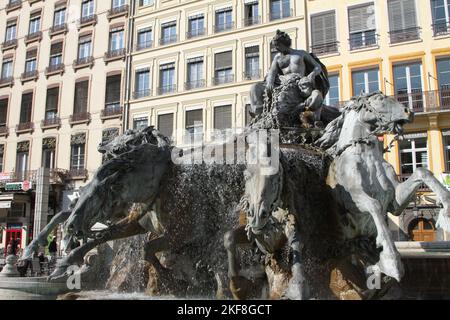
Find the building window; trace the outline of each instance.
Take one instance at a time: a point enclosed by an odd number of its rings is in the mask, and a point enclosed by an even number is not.
[[[84,0],[82,3],[82,12],[81,17],[84,18],[88,18],[93,16],[94,14],[94,0]]]
[[[443,134],[444,149],[446,165],[445,164],[445,169],[447,173],[450,173],[450,131],[444,131]]]
[[[5,37],[5,42],[7,42],[15,40],[17,35],[17,21],[15,20],[13,20],[8,22],[7,23]]]
[[[3,168],[4,156],[5,145],[0,145],[0,173],[3,172]],[[1,231],[0,233],[2,233]],[[0,239],[1,240],[1,237]],[[0,242],[1,244],[1,241]]]
[[[126,4],[126,0],[112,0],[112,9],[116,9],[122,7]]]
[[[187,38],[191,38],[204,35],[205,33],[204,21],[204,17],[202,13],[201,15],[198,15],[189,17],[188,24],[188,31]]]
[[[160,81],[159,94],[164,94],[171,93],[176,91],[175,76],[175,64],[173,63],[167,63],[169,64],[164,64],[160,66]]]
[[[174,114],[172,113],[167,113],[169,114],[164,114],[158,115],[158,130],[165,136],[170,138],[173,134]]]
[[[23,151],[19,151],[18,149],[16,157],[16,171],[17,179],[20,180],[25,180],[26,178],[26,174],[28,167],[29,150]]]
[[[140,7],[145,6],[149,6],[154,5],[154,0],[139,0],[139,5]]]
[[[13,77],[13,60],[12,58],[8,58],[3,60],[2,65],[1,75],[1,79],[9,79]]]
[[[77,171],[84,170],[85,168],[85,134],[80,134],[82,135],[72,136],[71,149],[71,160],[70,169],[73,171]]]
[[[177,40],[177,29],[176,31],[177,24],[176,26],[176,21],[171,21],[173,22],[169,22],[162,24],[161,29],[161,40],[159,44],[164,45],[176,42]]]
[[[54,43],[51,45],[50,54],[50,59],[49,63],[50,67],[54,67],[59,66],[63,64],[62,58],[63,48],[63,43],[62,41],[60,42]]]
[[[407,41],[419,39],[419,31],[420,29],[417,24],[416,9],[415,4],[415,0],[388,0],[388,8],[390,35],[390,40],[392,44]]]
[[[78,49],[78,60],[82,60],[87,58],[91,56],[92,48],[92,39],[91,35],[86,35],[88,36],[83,36],[79,38]]]
[[[121,106],[120,105],[121,81],[121,76],[119,73],[118,75],[108,76],[106,80],[105,106],[105,109],[112,112],[120,110]]]
[[[220,131],[219,136],[215,137],[213,137],[214,139],[219,138],[220,138],[221,135],[225,133],[227,129],[231,129],[232,125],[232,106],[230,105],[226,105],[224,106],[220,106],[214,107],[214,130],[219,131]]]
[[[399,142],[400,155],[401,169],[401,174],[407,176],[415,172],[416,168],[428,168],[428,162],[427,139],[427,133],[420,133],[418,134],[405,135],[405,139]]]
[[[37,70],[37,49],[31,49],[33,50],[28,50],[26,53],[25,72],[26,73],[32,73]]]
[[[6,130],[7,124],[7,118],[8,106],[9,100],[7,99],[1,99],[0,102],[0,132]]]
[[[446,108],[446,109],[450,108],[450,58],[446,57],[447,58],[437,59],[436,63],[438,72],[439,94],[439,100],[441,108]]]
[[[214,85],[226,84],[234,81],[234,78],[232,64],[232,51],[225,51],[227,52],[215,53],[215,72]]]
[[[257,44],[256,46],[246,47],[245,50],[245,69],[244,78],[247,80],[259,79],[260,77],[259,47]]]
[[[44,140],[43,138],[42,155],[42,165],[44,168],[51,169],[55,168],[55,164],[56,144],[56,138],[45,138]]]
[[[31,35],[36,33],[40,31],[41,25],[41,13],[39,12],[37,13],[35,13],[30,16],[29,29],[28,34]]]
[[[274,20],[291,17],[291,15],[290,0],[271,0],[270,3],[270,20]]]
[[[54,27],[58,27],[64,25],[66,21],[66,7],[58,7],[60,8],[55,8],[53,24]]]
[[[373,3],[356,6],[348,9],[349,24],[350,38],[350,50],[372,46],[377,44],[377,40],[375,20],[375,8]]]
[[[27,93],[22,95],[21,107],[20,116],[20,123],[22,124],[31,122],[32,111],[33,99],[33,93]]]
[[[203,109],[198,109],[196,110],[192,110],[186,111],[186,118],[185,127],[187,134],[185,138],[185,143],[190,143],[196,141],[203,141]]]
[[[246,26],[250,26],[254,25],[259,24],[261,20],[259,14],[259,0],[251,0],[253,1],[248,1],[245,3],[244,12],[245,16],[244,21],[244,25]]]
[[[59,94],[59,87],[53,87],[55,88],[51,88],[47,89],[46,107],[45,112],[45,120],[52,120],[56,119],[58,114]]]
[[[232,9],[233,8],[229,7],[228,8],[224,8],[216,11],[215,14],[215,32],[220,32],[232,29],[233,27]]]
[[[186,90],[190,90],[192,89],[204,87],[205,83],[203,76],[203,65],[204,67],[203,57],[200,57],[196,58],[188,59],[187,64],[187,77]]]
[[[330,74],[329,76],[330,88],[328,93],[324,100],[326,105],[331,106],[339,106],[340,100],[340,79],[339,74]]]
[[[152,47],[153,43],[152,37],[152,28],[145,28],[138,31],[137,40],[137,50],[140,50]]]
[[[358,70],[352,72],[353,92],[353,96],[357,96],[363,93],[370,93],[375,92],[379,90],[379,68],[372,68],[374,69]]]
[[[124,31],[123,27],[119,27],[111,30],[109,36],[109,51],[111,52],[120,51],[124,49]]]
[[[431,0],[431,5],[433,21],[433,26],[434,36],[444,35],[450,32],[450,0]]]
[[[144,129],[148,127],[148,117],[137,117],[133,119],[133,129],[136,130],[140,130]]]
[[[336,27],[336,16],[334,11],[316,15],[311,17],[311,25],[312,43],[311,50],[316,54],[325,54],[338,52],[338,47]]]
[[[421,63],[410,63],[406,64],[394,65],[394,84],[396,95],[397,100],[404,104],[415,111],[415,112],[419,112],[423,111],[423,101],[422,82],[422,78]]]
[[[136,71],[135,78],[135,93],[134,95],[135,99],[136,99],[148,96],[151,94],[150,89],[150,69],[146,68],[144,69],[140,69]]]
[[[74,114],[77,115],[83,114],[87,112],[88,104],[89,80],[84,80],[86,81],[80,81],[75,84],[75,88],[74,109]]]

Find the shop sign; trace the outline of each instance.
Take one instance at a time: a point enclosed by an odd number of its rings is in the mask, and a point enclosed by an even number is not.
[[[9,183],[5,184],[5,191],[28,191],[32,189],[32,183],[29,181],[23,181],[25,182]]]
[[[10,181],[12,179],[11,174],[12,173],[0,173],[0,181]]]
[[[10,209],[11,207],[11,201],[2,201],[4,202],[0,202],[0,209]]]

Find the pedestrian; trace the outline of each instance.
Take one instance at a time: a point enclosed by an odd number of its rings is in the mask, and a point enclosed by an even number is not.
[[[49,252],[51,257],[50,262],[53,263],[51,264],[56,263],[57,253],[57,247],[56,236],[54,236],[48,247]]]

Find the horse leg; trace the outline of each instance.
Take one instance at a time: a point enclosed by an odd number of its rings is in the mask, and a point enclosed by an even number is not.
[[[150,234],[144,247],[143,254],[143,259],[151,263],[158,273],[162,273],[167,271],[165,267],[161,265],[161,264],[157,257],[156,258],[156,253],[168,250],[170,249],[170,247],[166,236],[161,236],[151,240],[152,234]]]
[[[395,191],[396,203],[397,207],[394,213],[396,215],[400,215],[410,202],[415,195],[421,184],[425,183],[436,195],[439,201],[444,206],[440,213],[437,225],[443,228],[445,231],[450,232],[450,193],[435,177],[430,171],[422,168],[418,168],[405,182],[398,184]]]
[[[377,247],[382,247],[382,250],[380,254],[380,259],[377,264],[381,272],[395,279],[396,279],[399,283],[404,274],[404,269],[398,252],[393,241],[389,230],[385,221],[385,214],[383,214],[383,209],[380,202],[359,190],[358,192],[351,193],[353,202],[355,203],[361,213],[369,213],[371,216],[375,224],[377,232],[377,236],[376,241]]]
[[[242,226],[228,232],[224,236],[224,245],[227,252],[228,260],[228,274],[230,281],[230,289],[234,298],[237,300],[246,299],[250,289],[251,283],[246,279],[240,276],[239,275],[240,266],[237,260],[237,247],[247,244],[251,244],[248,238],[246,233],[245,226]]]
[[[67,268],[72,265],[82,265],[84,261],[84,256],[90,251],[99,245],[112,240],[116,240],[126,238],[140,234],[146,233],[146,230],[140,226],[138,220],[130,220],[126,218],[111,226],[106,229],[99,232],[97,238],[88,240],[85,244],[73,250],[57,264],[56,268],[52,274],[47,278],[50,280],[54,280],[66,276]]]

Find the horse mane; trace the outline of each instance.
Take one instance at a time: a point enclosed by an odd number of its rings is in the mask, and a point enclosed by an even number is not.
[[[321,138],[316,141],[315,145],[326,150],[327,150],[335,146],[340,136],[345,119],[346,115],[351,111],[359,112],[371,97],[378,95],[385,96],[379,91],[367,94],[362,93],[358,96],[353,98],[344,105],[343,110],[340,116],[329,123],[327,127],[325,128],[324,133]]]

